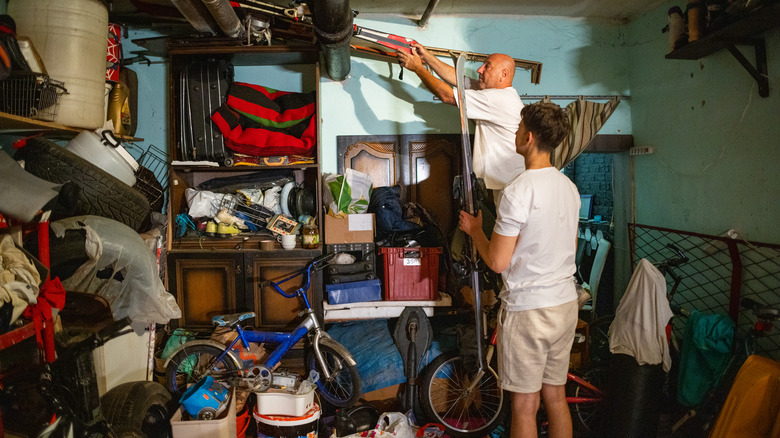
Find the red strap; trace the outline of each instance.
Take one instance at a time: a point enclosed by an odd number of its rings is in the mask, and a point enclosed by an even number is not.
[[[62,309],[64,307],[66,292],[58,277],[53,278],[55,279],[46,280],[41,287],[38,296],[36,304],[28,306],[23,313],[24,317],[33,321],[36,329],[36,339],[39,347],[39,351],[44,354],[44,358],[47,362],[51,362],[55,359],[55,354],[53,342],[53,323],[52,308]]]

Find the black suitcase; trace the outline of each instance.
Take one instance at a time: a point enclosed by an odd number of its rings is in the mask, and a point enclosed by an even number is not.
[[[375,272],[371,271],[365,271],[361,272],[345,274],[328,274],[326,279],[328,284],[337,284],[368,280],[372,280],[377,278]]]
[[[202,160],[215,161],[228,166],[233,164],[232,154],[227,151],[224,145],[224,139],[218,128],[211,120],[211,115],[226,101],[229,87],[233,80],[233,66],[229,61],[222,59],[210,59],[202,61],[198,61],[184,67],[180,74],[180,91],[179,95],[181,112],[179,119],[180,135],[180,144],[182,160],[189,161],[198,161]]]

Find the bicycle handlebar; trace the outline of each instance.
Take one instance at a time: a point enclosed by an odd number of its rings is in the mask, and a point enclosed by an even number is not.
[[[749,298],[741,298],[740,302],[741,306],[750,310],[760,320],[769,321],[773,321],[780,320],[780,310],[773,308],[767,306]]]
[[[328,253],[317,257],[313,259],[308,263],[307,267],[309,266],[315,270],[319,270],[325,267],[327,261],[335,257],[336,253]]]
[[[258,285],[262,288],[268,286],[273,287],[276,291],[278,293],[287,298],[293,298],[304,293],[309,289],[310,283],[310,275],[312,270],[319,270],[325,267],[327,261],[334,257],[337,253],[331,253],[327,254],[324,254],[313,259],[306,264],[306,266],[300,269],[291,275],[277,282],[270,280],[263,281]],[[304,282],[301,286],[290,293],[288,293],[281,289],[280,285],[294,278],[304,275],[305,274]]]

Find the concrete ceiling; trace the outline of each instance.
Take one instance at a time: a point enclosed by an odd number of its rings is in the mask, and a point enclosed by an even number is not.
[[[430,5],[434,6],[430,19],[443,15],[521,15],[575,17],[614,20],[628,22],[641,16],[668,0],[389,0],[349,0],[350,7],[360,14],[394,14],[419,19]],[[126,14],[156,8],[175,10],[170,0],[109,0],[110,10],[116,14]],[[283,6],[289,5],[291,0],[257,0]]]
[[[383,0],[350,0],[350,7],[362,14],[379,13],[388,13],[414,17],[422,16],[429,4],[434,5],[432,19],[437,15],[476,15],[480,14],[501,15],[535,15],[573,17],[630,21],[643,15],[666,1],[662,0],[518,0],[398,0],[391,1]]]

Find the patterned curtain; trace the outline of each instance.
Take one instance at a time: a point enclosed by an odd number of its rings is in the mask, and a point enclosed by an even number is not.
[[[606,103],[597,103],[585,100],[581,95],[577,100],[566,106],[565,110],[569,118],[571,129],[569,135],[551,154],[551,162],[556,168],[561,169],[570,163],[580,154],[584,151],[589,143],[612,114],[619,103],[620,98],[616,96]],[[551,100],[547,97],[543,101],[548,102]]]

